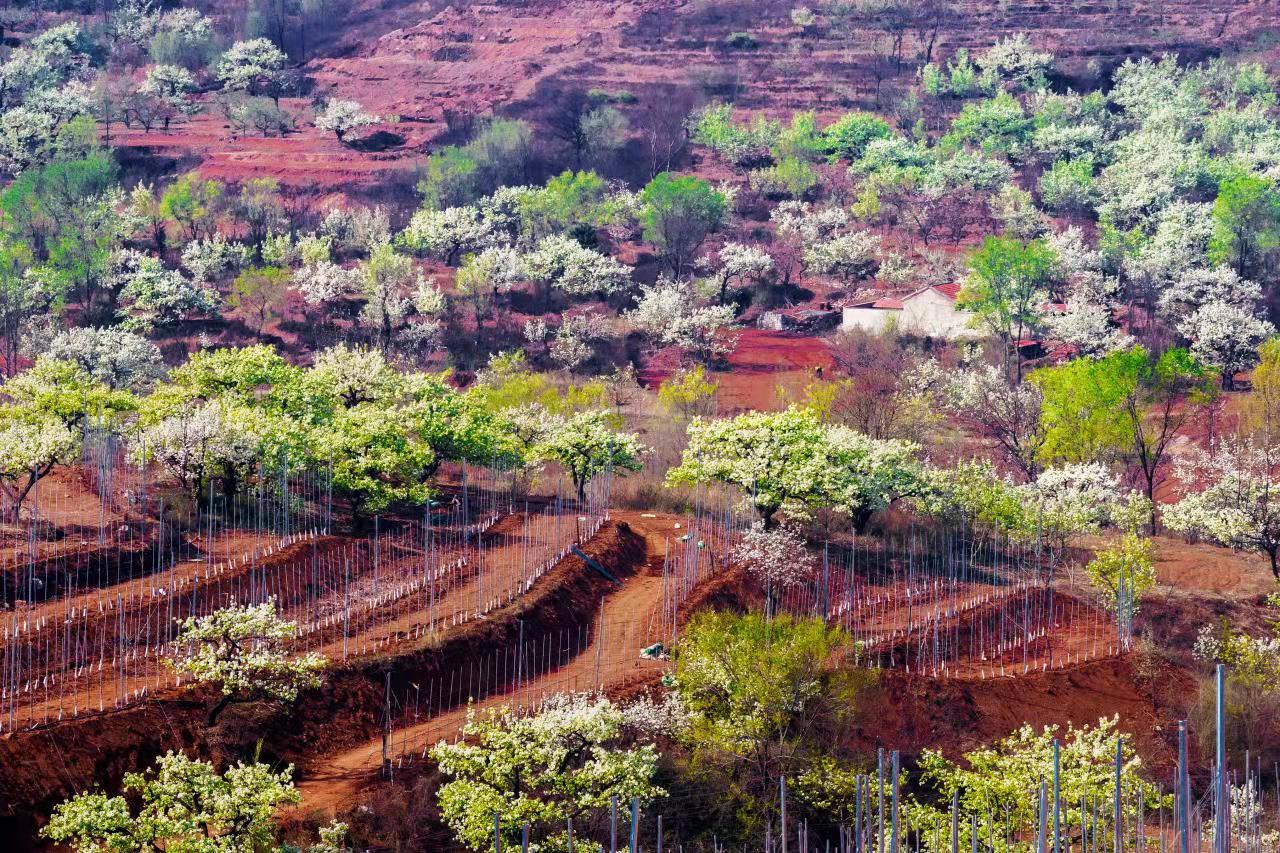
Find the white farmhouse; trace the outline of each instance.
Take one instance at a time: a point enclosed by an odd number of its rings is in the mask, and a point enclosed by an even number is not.
[[[960,284],[947,284],[922,288],[900,298],[887,297],[846,306],[843,311],[841,328],[845,330],[858,329],[873,332],[883,331],[891,326],[902,333],[949,339],[975,336],[976,332],[971,325],[972,313],[957,309],[956,302],[960,288]]]

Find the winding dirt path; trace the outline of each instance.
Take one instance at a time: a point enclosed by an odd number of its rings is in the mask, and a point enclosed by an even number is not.
[[[599,689],[609,694],[653,677],[663,668],[661,663],[640,658],[639,650],[661,638],[663,588],[662,565],[667,541],[683,522],[678,516],[624,512],[612,514],[615,520],[626,523],[645,540],[647,570],[628,577],[619,588],[605,596],[598,612],[590,620],[593,626],[590,641],[565,664],[526,681],[519,690],[497,694],[472,703],[471,708],[482,710],[514,703],[533,704],[553,693]],[[376,779],[382,760],[382,741],[379,737],[340,752],[318,758],[308,766],[298,788],[304,798],[299,808],[332,812],[351,803],[361,789]],[[415,725],[394,730],[391,747],[392,759],[420,757],[433,743],[456,736],[466,719],[469,706],[462,704]]]

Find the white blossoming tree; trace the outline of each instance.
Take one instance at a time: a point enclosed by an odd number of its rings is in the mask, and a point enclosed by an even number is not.
[[[620,290],[630,281],[630,269],[616,260],[595,250],[586,248],[570,237],[554,235],[541,240],[536,248],[522,257],[522,266],[529,279],[539,286],[545,304],[553,288],[573,297],[582,297],[598,294],[607,296]]]
[[[195,281],[205,284],[212,283],[224,277],[237,273],[251,262],[252,250],[242,243],[226,240],[221,234],[215,234],[207,239],[196,239],[189,242],[183,247],[182,258],[182,265],[193,277]]]
[[[315,126],[320,129],[333,132],[340,142],[345,142],[347,134],[355,130],[378,123],[380,120],[378,116],[368,113],[358,102],[350,100],[330,99],[325,104],[324,108],[316,115]]]
[[[1176,503],[1165,505],[1162,514],[1165,525],[1173,531],[1201,538],[1226,546],[1267,554],[1273,574],[1280,580],[1280,462],[1274,449],[1232,438],[1223,438],[1213,443],[1208,451],[1197,449],[1178,461],[1175,468],[1179,480],[1189,491]]]
[[[151,772],[125,774],[122,787],[124,795],[111,796],[97,791],[78,794],[55,807],[47,825],[40,830],[43,837],[81,853],[101,853],[108,850],[169,850],[192,849],[194,838],[204,853],[238,853],[275,847],[273,817],[276,807],[301,801],[292,783],[292,764],[277,772],[266,765],[238,763],[219,775],[212,764],[188,758],[181,753],[171,751],[158,759]],[[346,828],[334,835],[332,824],[321,839],[340,843]]]
[[[571,480],[580,503],[586,500],[586,487],[593,478],[602,473],[613,472],[623,475],[629,471],[639,471],[643,466],[642,457],[646,449],[633,434],[617,431],[611,426],[608,414],[600,411],[585,411],[568,418],[534,449],[539,458],[558,463]]]
[[[138,90],[140,95],[153,99],[161,108],[160,115],[165,132],[168,132],[171,122],[176,118],[193,116],[200,111],[200,106],[193,96],[198,87],[192,73],[181,66],[160,64],[149,68],[145,78]]]
[[[72,430],[59,418],[44,416],[31,416],[21,412],[11,412],[0,418],[0,493],[5,497],[7,505],[3,516],[16,523],[23,503],[35,485],[57,465],[71,462],[79,452],[81,444],[80,435]]]
[[[675,346],[688,351],[699,361],[710,362],[727,354],[732,348],[727,333],[734,321],[734,308],[728,305],[698,306],[691,288],[686,284],[662,278],[653,286],[641,285],[636,308],[623,316],[659,346]]]
[[[52,358],[75,363],[90,377],[110,389],[144,389],[163,374],[163,362],[158,348],[140,335],[119,328],[77,327],[58,332],[49,342],[44,354]]]
[[[278,615],[275,598],[257,605],[231,605],[207,615],[185,619],[174,642],[175,655],[169,662],[177,672],[193,677],[197,682],[217,685],[222,696],[209,712],[206,725],[212,726],[224,710],[233,703],[260,701],[293,702],[302,690],[318,687],[322,682],[321,672],[328,663],[324,657],[315,652],[293,657],[287,647],[297,632],[297,624]]]
[[[476,252],[497,244],[499,235],[496,224],[478,206],[471,205],[440,210],[420,210],[414,214],[404,231],[399,236],[400,241],[409,248],[453,265],[465,254]]]
[[[930,360],[921,364],[907,379],[919,394],[965,425],[1000,448],[1008,459],[1028,478],[1034,478],[1040,470],[1040,453],[1045,441],[1045,431],[1041,418],[1043,395],[1035,385],[1028,383],[1012,384],[1004,371],[993,365],[982,365],[970,368],[946,368],[936,361]]]
[[[479,853],[493,849],[496,831],[506,849],[520,846],[522,828],[529,825],[542,850],[568,849],[567,822],[576,819],[580,827],[590,815],[606,810],[615,796],[623,804],[637,798],[642,805],[666,793],[656,785],[658,755],[652,743],[625,744],[626,718],[622,710],[605,697],[579,694],[553,696],[539,713],[523,717],[508,707],[481,714],[470,712],[458,743],[440,742],[431,752],[447,780],[439,790],[440,813],[460,844]],[[575,838],[571,846],[585,851],[600,849],[585,838]]]
[[[278,98],[278,86],[288,57],[267,38],[257,38],[249,40],[236,42],[224,53],[215,70],[216,77],[226,89],[245,91],[252,95],[266,94]]]
[[[720,268],[711,275],[708,280],[718,293],[718,304],[723,306],[727,303],[730,287],[749,285],[761,281],[773,271],[774,263],[772,256],[761,248],[738,243],[731,242],[725,244],[718,252]],[[709,257],[703,262],[709,266],[714,263]]]
[[[802,516],[817,506],[828,506],[849,514],[857,527],[862,528],[873,512],[917,491],[920,476],[914,458],[916,446],[908,442],[871,439],[844,427],[823,425],[811,411],[792,408],[780,413],[751,412],[731,418],[709,420],[695,417],[688,426],[689,440],[679,465],[667,471],[667,484],[678,485],[719,482],[735,486],[749,496],[767,530],[773,530],[779,509]]]
[[[148,331],[154,328],[173,324],[185,319],[192,314],[212,312],[217,309],[221,301],[217,290],[195,284],[176,271],[165,268],[159,259],[152,256],[143,255],[128,269],[121,271],[120,279],[123,283],[120,292],[122,327],[131,331]]]
[[[1179,326],[1179,332],[1192,342],[1191,353],[1202,363],[1216,368],[1221,374],[1223,387],[1228,390],[1234,388],[1234,375],[1258,364],[1258,347],[1275,332],[1275,327],[1269,322],[1256,316],[1252,308],[1216,301],[1204,305]]]
[[[812,582],[816,568],[816,563],[800,533],[791,526],[781,525],[767,530],[761,521],[743,533],[733,552],[734,561],[745,568],[748,574],[764,587],[770,604],[770,612],[776,612],[778,600],[785,590]]]

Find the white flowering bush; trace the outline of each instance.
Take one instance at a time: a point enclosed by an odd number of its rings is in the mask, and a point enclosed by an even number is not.
[[[183,249],[181,258],[183,267],[192,275],[195,281],[203,283],[211,283],[237,273],[250,263],[252,256],[252,249],[241,243],[227,240],[219,233],[207,239],[196,239],[186,244]]]
[[[158,258],[144,255],[130,259],[132,268],[119,272],[123,285],[120,292],[122,327],[130,331],[145,331],[179,322],[192,314],[213,312],[222,302],[216,290],[198,285],[185,278],[178,271],[166,269]]]
[[[1113,321],[1112,306],[1075,297],[1067,302],[1065,311],[1049,313],[1045,318],[1048,327],[1054,338],[1075,348],[1080,355],[1091,357],[1101,357],[1113,352],[1130,349],[1136,341]]]
[[[478,853],[493,849],[496,814],[504,848],[519,847],[522,827],[530,826],[530,850],[539,853],[567,849],[566,819],[607,809],[614,797],[623,804],[637,798],[642,806],[666,793],[655,784],[658,755],[652,743],[624,746],[623,737],[629,721],[625,712],[605,697],[591,694],[561,694],[550,697],[538,712],[524,717],[508,706],[482,713],[470,711],[458,743],[440,742],[431,752],[446,780],[437,793],[443,820],[461,845]],[[574,849],[599,853],[600,846],[581,835],[573,840]]]
[[[297,632],[297,624],[279,617],[274,597],[258,605],[233,604],[205,616],[189,617],[181,623],[170,664],[178,672],[189,675],[198,682],[215,684],[224,697],[210,712],[208,724],[213,725],[222,710],[232,703],[259,700],[293,702],[302,690],[318,687],[322,681],[321,673],[328,663],[324,657],[314,652],[292,657],[286,648]]]
[[[758,522],[741,535],[733,551],[733,560],[745,569],[749,575],[775,596],[781,591],[813,582],[817,564],[804,539],[794,526],[782,525],[767,530],[762,522]]]
[[[761,281],[774,270],[773,257],[761,248],[733,242],[723,245],[717,254],[719,268],[708,277],[708,284],[718,295],[719,304],[725,304],[731,286],[749,285]],[[717,262],[709,257],[702,260],[702,266],[712,269]]]

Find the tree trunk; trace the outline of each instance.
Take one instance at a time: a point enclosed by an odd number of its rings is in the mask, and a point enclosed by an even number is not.
[[[216,723],[217,719],[221,714],[233,701],[233,697],[229,695],[224,695],[220,701],[211,708],[206,721],[206,727],[212,727]]]

